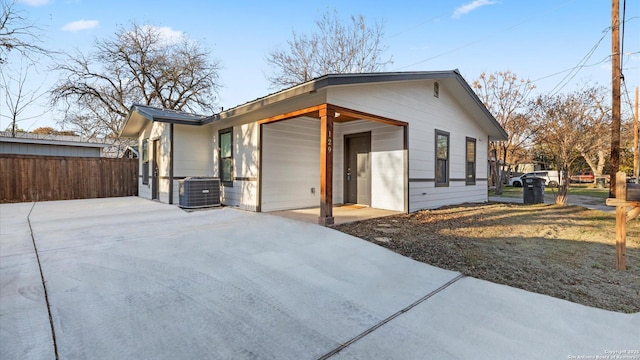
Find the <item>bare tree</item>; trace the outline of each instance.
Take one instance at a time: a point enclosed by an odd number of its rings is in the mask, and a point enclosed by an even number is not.
[[[589,166],[596,178],[602,176],[604,171],[608,153],[610,152],[610,135],[611,110],[606,101],[605,88],[593,87],[583,91],[582,95],[589,106],[586,113],[590,121],[588,132],[585,136],[588,141],[584,141],[579,143],[576,148]]]
[[[508,134],[507,140],[499,142],[490,142],[491,153],[495,153],[498,165],[501,163],[507,166],[507,171],[502,171],[500,166],[493,167],[493,175],[496,180],[495,193],[502,194],[503,185],[510,171],[512,165],[523,159],[526,154],[526,149],[536,133],[538,128],[529,115],[528,103],[530,94],[535,87],[529,80],[520,79],[510,71],[504,71],[491,74],[482,73],[471,85],[480,99]]]
[[[112,37],[95,42],[93,53],[87,55],[80,53],[69,55],[66,62],[57,66],[62,73],[61,79],[51,91],[52,104],[64,104],[66,111],[64,123],[71,124],[81,135],[93,137],[111,137],[117,134],[128,114],[128,109],[134,102],[169,109],[205,113],[214,113],[217,92],[219,88],[219,62],[211,58],[210,51],[184,35],[172,38],[165,36],[161,28],[133,23],[129,28],[120,28]]]
[[[367,25],[363,16],[352,16],[346,21],[340,18],[336,10],[325,12],[316,22],[318,32],[309,35],[293,32],[293,39],[288,41],[286,48],[271,51],[266,58],[267,63],[273,67],[273,72],[267,78],[273,88],[283,88],[293,86],[323,75],[333,73],[355,73],[374,72],[383,70],[387,65],[392,63],[392,58],[382,57],[386,47],[382,45],[383,35],[383,23],[376,23],[372,26]]]
[[[536,102],[536,116],[544,130],[537,133],[536,142],[544,149],[547,154],[553,154],[555,162],[565,180],[561,182],[556,199],[556,204],[566,204],[566,196],[568,188],[567,173],[572,164],[583,155],[585,149],[594,148],[593,144],[597,144],[602,138],[603,131],[607,129],[606,123],[607,113],[603,113],[596,101],[597,89],[592,88],[564,95],[549,96],[549,95],[539,97]]]
[[[8,53],[13,50],[17,51],[23,56],[33,61],[34,58],[42,55],[49,56],[52,52],[39,45],[44,42],[39,34],[42,31],[36,24],[29,21],[23,11],[16,8],[16,1],[0,0],[2,8],[2,13],[0,16],[0,64],[7,63]]]
[[[22,63],[17,70],[4,71],[5,69],[9,69],[5,63],[4,68],[0,73],[0,78],[3,80],[1,86],[4,91],[4,102],[7,111],[0,112],[0,116],[9,120],[11,136],[15,137],[18,130],[18,122],[36,118],[44,114],[47,111],[37,114],[28,116],[24,116],[24,112],[35,105],[35,103],[45,94],[41,90],[42,85],[34,89],[27,89],[26,83],[29,73],[33,68],[33,63],[28,64]]]

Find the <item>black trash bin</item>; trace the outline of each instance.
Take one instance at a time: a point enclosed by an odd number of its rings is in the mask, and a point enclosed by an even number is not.
[[[544,203],[544,193],[545,179],[537,177],[528,177],[523,179],[523,204],[537,204]]]

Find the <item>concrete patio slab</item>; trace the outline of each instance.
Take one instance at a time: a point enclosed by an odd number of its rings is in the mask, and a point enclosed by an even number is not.
[[[37,203],[30,217],[47,287],[60,359],[183,358],[318,359],[456,278],[460,274],[416,262],[370,243],[321,226],[270,215],[225,208],[188,213],[176,207],[133,197]],[[565,358],[572,354],[599,354],[608,349],[633,349],[640,326],[639,315],[613,313],[478,280],[463,278],[332,356],[337,359],[394,358],[468,358],[470,353],[489,358],[512,358],[526,354],[528,358]],[[0,358],[53,358],[51,332],[35,255],[26,218],[32,204],[0,204],[2,231],[0,241]]]
[[[363,220],[382,217],[399,214],[403,212],[379,209],[366,206],[350,205],[344,206],[335,206],[332,208],[334,219],[334,224],[339,224]],[[313,224],[318,224],[318,220],[320,213],[320,208],[305,208],[303,209],[285,210],[268,212],[268,214],[274,215],[305,222]]]

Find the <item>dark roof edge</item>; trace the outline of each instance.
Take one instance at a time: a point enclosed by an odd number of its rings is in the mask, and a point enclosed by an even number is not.
[[[118,136],[121,137],[132,117],[136,114],[149,121],[156,122],[179,124],[184,125],[199,126],[205,124],[205,121],[208,117],[204,115],[200,115],[182,111],[165,109],[142,104],[134,103],[129,109],[128,115],[125,121],[119,131]]]
[[[431,80],[444,79],[454,79],[458,82],[505,139],[509,136],[489,111],[457,69],[452,70],[434,71],[395,72],[347,74],[328,74],[245,103],[211,116],[197,115],[175,110],[169,110],[141,104],[134,104],[130,107],[128,116],[120,131],[120,135],[135,112],[149,121],[197,126],[208,124],[220,119],[239,115],[250,112],[257,105],[262,106],[288,99],[303,94],[317,91],[330,86],[366,84],[395,81]],[[155,115],[145,109],[160,113]]]
[[[172,123],[183,123],[191,125],[201,125],[202,121],[208,117],[206,116],[183,111],[167,109],[141,104],[133,104],[130,109],[130,113],[134,109],[146,118],[153,121]],[[149,110],[150,110],[159,114],[152,114]]]
[[[505,141],[508,137],[507,133],[479,98],[475,92],[461,75],[457,69],[453,71],[456,75],[456,78],[469,95],[476,103],[489,119],[496,128],[503,136]]]

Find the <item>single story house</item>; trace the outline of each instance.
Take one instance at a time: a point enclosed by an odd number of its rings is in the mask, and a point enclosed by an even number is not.
[[[4,132],[0,134],[0,154],[34,155],[43,156],[93,157],[99,157],[103,156],[103,149],[109,146],[109,144],[93,142],[90,142],[86,139],[79,136],[33,134],[29,133],[17,133],[15,137],[10,136],[8,132]]]
[[[139,196],[169,203],[178,203],[178,181],[189,176],[218,177],[222,183],[221,200],[223,204],[260,212],[321,206],[319,224],[332,224],[332,204],[361,204],[376,208],[406,212],[466,202],[487,202],[488,160],[488,142],[506,140],[506,133],[457,70],[441,71],[352,74],[330,74],[266,96],[211,116],[198,115],[134,104],[119,136],[137,138],[141,155],[139,189]]]

